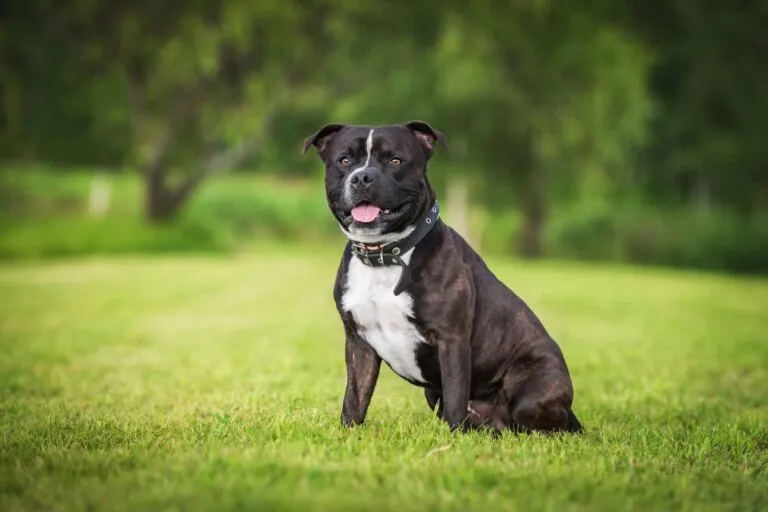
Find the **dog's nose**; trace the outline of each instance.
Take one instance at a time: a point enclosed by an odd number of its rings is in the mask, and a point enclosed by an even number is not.
[[[371,187],[374,181],[374,169],[364,169],[354,173],[350,178],[350,185],[353,189],[357,189],[362,188],[366,189]]]

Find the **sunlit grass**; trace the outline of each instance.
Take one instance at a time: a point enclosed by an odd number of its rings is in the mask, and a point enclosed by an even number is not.
[[[298,509],[491,510],[581,509],[586,510],[755,510],[768,508],[768,314],[768,282],[697,274],[584,265],[490,261],[492,268],[533,306],[566,353],[576,388],[575,410],[588,430],[584,437],[491,437],[452,434],[428,411],[420,391],[384,371],[365,427],[348,432],[337,425],[344,384],[343,339],[330,292],[337,264],[336,251],[282,249],[230,258],[169,258],[68,261],[0,266],[0,510],[158,510]]]

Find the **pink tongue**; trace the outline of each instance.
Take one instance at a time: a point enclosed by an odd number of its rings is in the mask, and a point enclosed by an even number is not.
[[[368,204],[360,205],[355,207],[351,210],[351,214],[355,221],[365,223],[369,223],[376,219],[381,210],[380,208],[374,205]]]

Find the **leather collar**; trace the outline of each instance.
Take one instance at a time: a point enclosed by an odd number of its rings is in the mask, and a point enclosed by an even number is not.
[[[407,264],[402,260],[402,256],[417,245],[435,226],[439,217],[439,205],[436,200],[423,216],[417,221],[415,229],[403,239],[385,244],[367,244],[353,241],[351,245],[352,251],[364,265],[371,267],[398,266],[402,268],[401,276],[393,291],[396,296],[402,293],[410,282],[410,270]]]

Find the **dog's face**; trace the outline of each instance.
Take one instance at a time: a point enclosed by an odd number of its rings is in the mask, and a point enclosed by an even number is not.
[[[345,234],[351,239],[367,243],[382,242],[401,236],[431,205],[436,197],[427,178],[427,164],[434,152],[436,141],[445,144],[444,135],[423,122],[413,121],[405,124],[375,127],[329,124],[307,138],[303,148],[304,152],[313,145],[326,166],[325,181],[328,205]]]

